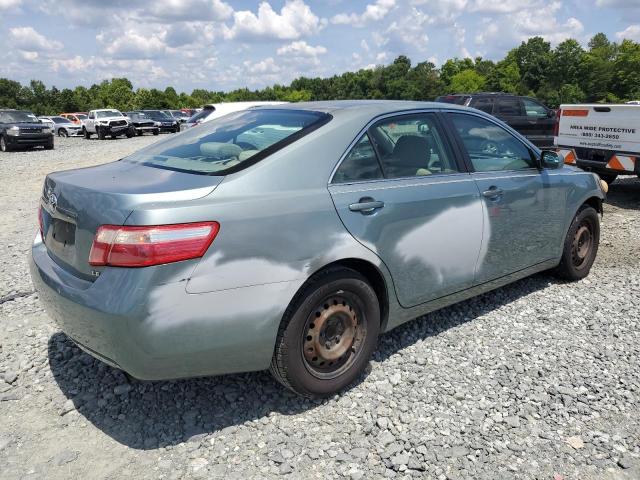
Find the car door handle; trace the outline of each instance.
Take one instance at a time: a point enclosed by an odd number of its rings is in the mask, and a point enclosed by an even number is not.
[[[494,199],[504,194],[504,192],[502,189],[495,187],[491,187],[490,189],[483,192],[482,193],[483,196],[487,198]]]
[[[368,214],[374,212],[375,210],[383,208],[385,204],[381,201],[377,201],[370,197],[366,197],[360,199],[358,203],[354,203],[349,205],[349,210],[355,212],[360,212],[364,214]]]

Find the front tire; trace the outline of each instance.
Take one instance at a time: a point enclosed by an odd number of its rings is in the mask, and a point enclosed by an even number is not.
[[[579,210],[573,220],[566,235],[561,262],[555,271],[556,275],[566,280],[572,281],[576,281],[584,278],[588,275],[596,257],[599,245],[600,231],[600,226],[598,214],[595,209],[587,205],[583,205]]]
[[[104,140],[106,136],[103,128],[97,127],[97,131],[98,139],[100,140]]]
[[[65,137],[65,138],[69,136],[67,130],[63,128],[58,131],[58,136]]]
[[[294,298],[286,311],[277,336],[276,345],[270,368],[272,375],[282,384],[299,395],[312,398],[329,396],[349,386],[365,368],[376,346],[380,325],[380,308],[376,293],[366,279],[356,271],[346,268],[331,268],[313,276],[307,284]]]
[[[159,129],[155,129],[154,131],[153,129],[153,135],[155,136],[159,135],[160,131],[159,133]]]
[[[11,146],[8,144],[4,136],[0,135],[0,151],[4,152],[8,152],[12,150]]]
[[[83,127],[83,134],[85,139],[90,139],[91,137],[91,135],[86,128]]]

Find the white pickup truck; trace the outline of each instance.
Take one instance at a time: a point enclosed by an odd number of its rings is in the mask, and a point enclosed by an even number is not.
[[[640,176],[640,105],[628,104],[582,104],[578,105],[561,105],[558,113],[554,143],[559,153],[564,156],[565,162],[596,173],[608,183],[613,182],[619,174]]]
[[[125,135],[130,139],[135,133],[135,129],[130,128],[130,121],[121,112],[115,109],[98,109],[89,111],[88,117],[83,124],[83,133],[85,139],[90,139],[93,134],[97,134],[98,138],[102,140],[108,136],[115,138],[121,135]]]

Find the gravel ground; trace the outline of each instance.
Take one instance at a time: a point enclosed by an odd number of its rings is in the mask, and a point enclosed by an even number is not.
[[[640,478],[640,181],[628,178],[612,185],[604,219],[600,255],[588,279],[569,285],[542,274],[422,318],[384,335],[367,374],[349,391],[323,402],[304,401],[283,390],[266,372],[171,382],[130,382],[123,374],[81,353],[44,313],[28,279],[27,252],[37,226],[36,206],[45,173],[110,161],[156,140],[154,136],[103,142],[64,138],[57,142],[56,151],[0,154],[1,206],[0,303],[0,478],[108,478],[208,478],[245,479],[286,476],[293,478],[370,478],[627,480]]]

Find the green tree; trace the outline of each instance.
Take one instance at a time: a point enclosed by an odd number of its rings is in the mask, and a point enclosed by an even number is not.
[[[463,93],[473,93],[482,91],[486,83],[486,78],[476,72],[475,70],[470,69],[459,72],[451,78],[450,85],[451,91]]]

